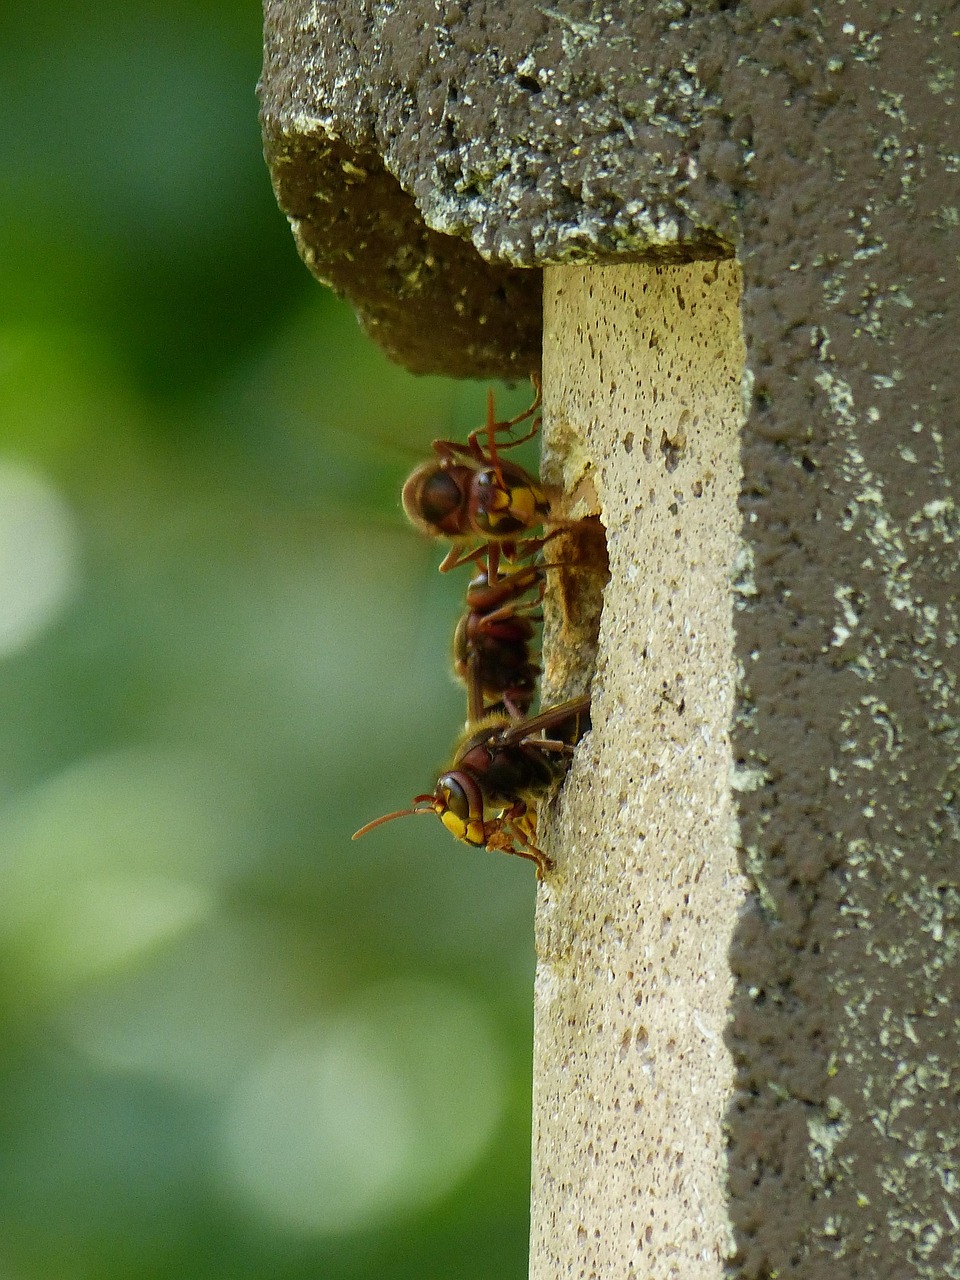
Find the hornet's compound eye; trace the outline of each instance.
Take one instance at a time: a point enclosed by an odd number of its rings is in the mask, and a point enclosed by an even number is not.
[[[438,793],[442,801],[444,810],[450,813],[465,824],[470,816],[470,806],[468,797],[461,783],[451,775],[445,775],[440,780],[438,787]]]
[[[486,840],[483,816],[482,796],[470,779],[461,774],[446,774],[439,779],[436,794],[436,810],[444,826],[459,840],[478,847],[484,847]]]

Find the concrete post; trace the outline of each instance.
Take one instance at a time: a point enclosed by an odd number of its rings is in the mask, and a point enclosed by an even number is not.
[[[960,1278],[960,21],[955,6],[802,0],[614,6],[268,1],[263,126],[276,191],[314,273],[347,293],[370,330],[398,358],[417,370],[519,375],[540,348],[540,281],[546,271],[548,467],[569,482],[569,505],[607,520],[611,574],[597,643],[568,615],[578,592],[561,579],[547,651],[552,688],[582,681],[584,656],[597,655],[597,727],[575,766],[554,851],[561,873],[541,890],[535,1251],[540,1272],[604,1277],[716,1274],[722,1254],[724,1210],[734,1230],[730,1273],[742,1280]],[[740,449],[740,543],[731,624],[738,685],[731,695],[730,616],[734,398],[740,353],[729,305],[732,265],[708,292],[660,295],[675,323],[643,354],[655,269],[707,272],[736,257],[743,277],[746,412]],[[733,981],[726,1041],[735,1065],[726,1111],[727,1163],[719,1161],[718,1095],[728,1086],[718,1041],[724,992]],[[738,892],[727,854],[734,801],[746,895],[722,963]],[[633,1009],[623,995],[627,949],[640,946]],[[697,339],[681,296],[711,316]],[[621,263],[620,294],[592,283]]]

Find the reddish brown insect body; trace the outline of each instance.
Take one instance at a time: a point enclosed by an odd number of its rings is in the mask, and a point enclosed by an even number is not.
[[[456,748],[452,767],[439,777],[434,792],[414,797],[414,807],[379,817],[355,833],[354,840],[385,821],[412,814],[435,813],[454,836],[465,843],[526,858],[536,864],[538,880],[553,867],[550,858],[536,845],[536,805],[553,783],[562,777],[576,743],[589,726],[589,696],[569,700],[525,720],[512,720],[504,713],[493,713],[479,724],[470,725]],[[552,730],[552,737],[538,736]]]
[[[540,669],[531,654],[531,644],[543,615],[538,612],[544,589],[543,566],[528,565],[513,571],[491,585],[486,572],[481,572],[471,582],[466,595],[467,610],[459,619],[454,638],[454,670],[468,689],[468,722],[480,721],[483,715],[499,708],[517,720],[526,715],[533,701]]]
[[[444,440],[433,441],[434,458],[418,466],[405,482],[402,494],[403,509],[413,524],[428,535],[454,541],[454,545],[441,564],[441,572],[486,555],[491,580],[496,580],[500,556],[513,561],[533,550],[518,551],[531,532],[543,524],[551,509],[545,490],[522,466],[501,459],[501,452],[529,440],[539,428],[540,418],[534,416],[542,401],[538,383],[536,397],[530,408],[512,420],[496,421],[492,391],[488,395],[487,421],[484,428],[471,433],[466,444]],[[505,438],[514,427],[530,418],[534,420],[528,432],[519,438]],[[480,435],[486,433],[486,448],[480,442]]]

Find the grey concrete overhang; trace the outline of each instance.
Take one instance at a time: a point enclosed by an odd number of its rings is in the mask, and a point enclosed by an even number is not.
[[[724,4],[507,4],[464,0],[412,0],[404,5],[371,1],[267,0],[261,102],[266,152],[281,208],[289,215],[300,251],[314,274],[352,302],[369,334],[395,358],[413,370],[467,376],[524,375],[539,362],[541,268],[546,264],[613,263],[653,256],[673,262],[733,252],[737,191],[749,140],[721,104],[720,84],[732,36]]]

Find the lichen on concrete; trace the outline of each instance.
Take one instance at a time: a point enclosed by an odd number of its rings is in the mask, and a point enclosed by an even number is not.
[[[753,545],[751,593],[738,599],[738,636],[744,671],[734,743],[746,769],[762,771],[764,786],[741,794],[742,831],[756,903],[739,928],[733,960],[740,977],[731,1042],[740,1063],[740,1093],[731,1117],[731,1183],[742,1276],[957,1276],[960,1272],[956,1162],[960,1133],[953,1101],[960,1079],[956,1041],[958,906],[958,633],[955,499],[959,464],[943,442],[959,387],[948,334],[956,316],[957,274],[945,209],[958,198],[928,81],[949,96],[948,77],[929,73],[957,44],[932,7],[907,14],[846,5],[820,26],[816,41],[830,56],[808,64],[803,97],[807,121],[806,170],[787,195],[773,179],[777,157],[756,149],[756,194],[781,238],[757,233],[746,261],[745,325],[756,400],[745,438],[744,534]],[[762,1211],[775,1190],[789,1210],[778,1219]],[[808,183],[819,185],[816,204],[797,207]],[[776,220],[788,198],[791,218]]]

